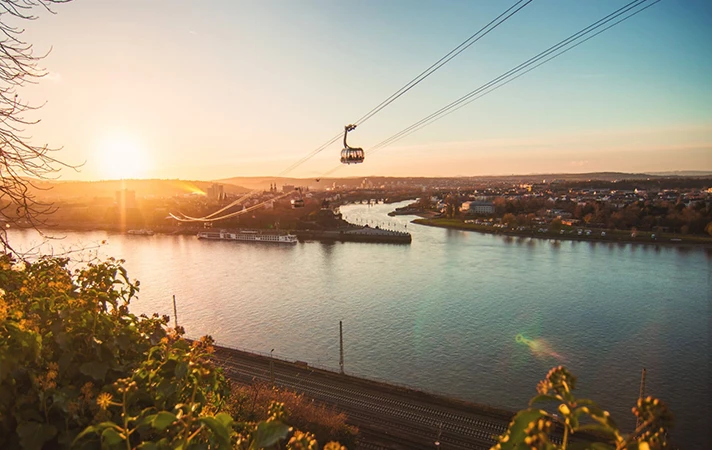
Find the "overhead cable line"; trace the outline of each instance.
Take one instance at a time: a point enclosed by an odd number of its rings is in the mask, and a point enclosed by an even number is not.
[[[354,125],[360,125],[375,115],[436,71],[446,64],[483,37],[492,31],[526,6],[534,0],[519,0],[513,5],[453,49],[429,67],[403,86],[356,121]],[[343,133],[340,132],[324,144],[323,144],[281,172],[278,176],[283,176],[290,172],[299,166],[318,154],[332,144],[339,140]]]
[[[452,50],[402,87],[370,111],[356,121],[355,124],[359,125],[365,122],[429,76],[492,31],[526,6],[534,0],[520,0],[506,10]]]
[[[328,141],[317,148],[299,160],[294,163],[284,170],[277,175],[280,176],[284,176],[325,149],[332,144],[336,142],[340,139],[344,132],[340,132]]]
[[[432,74],[514,15],[534,0],[519,0],[502,13],[418,75],[356,121],[355,126],[364,123]],[[340,132],[333,137],[288,167],[276,176],[283,177],[327,148],[341,138],[342,133]],[[201,218],[195,218],[183,215],[185,221],[205,221],[216,216],[232,207],[241,203],[256,191],[251,191],[250,193],[209,215]],[[216,218],[212,220],[219,220],[222,218]],[[171,214],[173,218],[177,217]]]
[[[661,1],[656,0],[642,8],[632,11],[651,0],[635,0],[581,30],[526,61],[458,99],[383,141],[372,148],[371,154],[429,125],[503,86],[595,37],[613,27],[629,19]],[[342,166],[336,166],[335,168],[327,172],[323,176],[331,174]],[[258,207],[262,205],[256,205],[250,209]],[[606,26],[610,21],[615,21]],[[248,212],[245,210],[238,213]],[[232,213],[231,217],[237,213]]]
[[[208,215],[201,218],[197,218],[189,216],[182,214],[183,217],[194,220],[208,219],[212,217],[216,216],[232,207],[240,204],[251,196],[257,191],[253,190],[245,194],[241,197],[224,207]]]
[[[375,153],[376,150],[381,149],[398,141],[443,118],[470,104],[474,101],[506,85],[529,72],[584,43],[609,29],[649,8],[662,0],[655,0],[655,1],[623,18],[611,24],[571,46],[542,61],[504,82],[492,87],[485,91],[441,115],[432,119],[403,135],[389,142],[378,148],[374,148],[371,154]]]
[[[410,131],[406,134],[392,141],[380,148],[390,145],[410,135],[447,116],[492,92],[510,83],[520,77],[530,72],[540,66],[577,47],[590,39],[592,39],[610,28],[612,28],[620,23],[649,8],[662,0],[655,0],[654,2],[615,22],[583,40],[569,47],[529,68],[516,76],[472,98],[466,102],[428,122]],[[376,153],[375,150],[370,153]]]
[[[650,0],[635,0],[556,44],[551,47],[492,80],[413,124],[372,147],[371,155],[376,150],[385,147],[402,138],[432,123],[450,112],[454,112],[454,108],[459,108],[465,105],[468,100],[474,101],[474,99],[479,98],[543,64],[555,58],[612,27],[632,17],[661,0],[657,0],[647,6],[638,10],[557,54],[549,56],[570,44],[592,32],[602,27],[607,23],[629,12]],[[516,73],[524,71],[515,77]],[[514,77],[505,82],[509,77]],[[497,86],[498,82],[503,84]]]
[[[227,219],[241,215],[252,211],[262,207],[266,205],[267,203],[279,200],[289,195],[291,195],[294,193],[291,191],[266,201],[257,204],[239,211],[231,213],[218,217],[207,219],[209,218],[191,218],[187,216],[183,215],[180,217],[172,213],[168,213],[172,218],[180,222],[199,222],[203,223],[208,222],[213,222]]]

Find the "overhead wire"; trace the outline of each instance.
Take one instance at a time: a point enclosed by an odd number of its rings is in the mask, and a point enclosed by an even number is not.
[[[403,86],[360,118],[354,124],[357,126],[364,123],[432,74],[507,20],[534,0],[518,0],[518,1],[460,44]],[[285,169],[277,176],[284,176],[318,154],[332,144],[339,140],[342,134],[341,132]]]
[[[354,123],[356,126],[362,124],[375,115],[432,74],[503,23],[534,0],[520,0],[506,10],[456,47],[422,72],[395,92],[385,100],[368,112]]]
[[[168,213],[172,218],[180,222],[213,222],[227,219],[241,215],[262,207],[266,205],[267,203],[282,199],[283,198],[293,194],[294,192],[290,191],[269,200],[257,204],[239,211],[233,212],[220,217],[207,219],[205,218],[189,218],[183,215],[180,217],[172,213]]]
[[[357,120],[354,124],[359,126],[374,116],[450,61],[510,18],[534,0],[519,0],[514,4],[434,63],[387,98]],[[341,138],[342,133],[340,132],[320,146],[313,150],[278,174],[278,178],[284,176],[318,154]],[[257,191],[253,190],[241,198],[211,214],[200,218],[195,218],[184,215],[182,221],[209,221],[206,219],[221,220],[215,216],[239,204]],[[173,218],[177,216],[171,214]]]
[[[384,148],[441,119],[482,97],[506,85],[529,72],[575,48],[593,38],[660,2],[662,0],[655,0],[643,7],[632,12],[635,8],[649,2],[651,0],[634,0],[622,7],[540,53],[447,105],[379,143],[372,148],[371,155],[380,149]],[[340,165],[321,175],[326,176],[338,170]],[[603,26],[614,20],[614,22],[604,27]]]
[[[542,65],[564,54],[613,27],[626,20],[638,14],[651,7],[662,0],[656,0],[646,6],[615,22],[571,46],[540,62],[506,81],[488,89],[445,113],[411,130],[405,134],[378,147],[374,146],[374,150],[370,151],[371,155],[377,151],[400,140],[453,113],[492,92],[506,85]],[[642,4],[647,0],[643,0]]]
[[[454,101],[436,111],[377,144],[371,148],[370,154],[381,148],[385,147],[402,138],[432,123],[441,117],[455,111],[452,109],[461,107],[469,100],[490,88],[492,89],[476,98],[479,98],[513,80],[514,78],[494,88],[492,87],[554,53],[573,42],[637,7],[650,0],[635,0],[631,2],[556,44],[544,51]],[[657,0],[644,8],[638,10],[582,41],[534,66],[517,76],[518,77],[551,60],[616,25],[643,11],[661,0]],[[330,173],[336,170],[335,167]]]

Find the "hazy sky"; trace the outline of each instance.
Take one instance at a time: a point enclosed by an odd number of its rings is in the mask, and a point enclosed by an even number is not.
[[[516,0],[410,1],[391,0],[323,1],[272,0],[258,1],[77,0],[26,24],[25,38],[41,53],[53,49],[44,62],[50,76],[19,93],[34,104],[48,102],[35,116],[43,121],[29,130],[34,143],[65,147],[59,158],[72,163],[87,162],[79,173],[65,173],[64,179],[104,179],[124,177],[204,179],[278,174],[352,123],[511,5]],[[534,0],[530,5],[349,135],[350,144],[366,149],[366,163],[340,168],[333,176],[391,175],[438,176],[552,172],[712,170],[712,0],[665,0],[564,55],[420,131],[369,156],[369,148],[625,4],[626,0]],[[317,177],[339,165],[339,142],[288,174]]]

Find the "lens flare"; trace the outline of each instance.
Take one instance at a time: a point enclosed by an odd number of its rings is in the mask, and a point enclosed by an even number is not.
[[[536,339],[530,339],[521,334],[517,334],[515,337],[515,342],[528,346],[529,348],[536,357],[541,358],[547,356],[563,361],[566,359],[563,356],[553,350],[551,346],[542,338]]]

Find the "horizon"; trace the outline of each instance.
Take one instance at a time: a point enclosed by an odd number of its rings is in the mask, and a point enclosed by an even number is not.
[[[607,171],[583,172],[548,172],[526,173],[496,174],[470,175],[437,176],[395,175],[362,175],[340,176],[329,176],[321,177],[320,180],[375,178],[481,178],[549,176],[554,175],[571,176],[595,175],[600,174],[611,175],[615,174],[639,176],[645,175],[663,178],[668,177],[678,177],[682,178],[691,177],[712,177],[712,170],[678,170],[655,172],[629,172]],[[47,182],[65,182],[69,183],[80,182],[110,182],[133,181],[180,181],[203,182],[226,182],[226,180],[245,178],[246,179],[287,179],[310,180],[314,177],[303,177],[268,175],[250,175],[248,176],[230,176],[218,179],[160,178],[123,178],[90,180],[70,179],[41,180]]]
[[[40,53],[53,49],[42,63],[49,75],[19,92],[22,99],[36,105],[47,104],[26,118],[43,120],[27,128],[36,142],[64,148],[56,155],[68,164],[86,163],[78,174],[64,170],[61,175],[77,181],[130,178],[216,180],[237,177],[271,177],[257,173],[282,172],[309,155],[322,143],[515,3],[470,2],[445,4],[366,1],[350,8],[350,15],[343,17],[343,3],[277,1],[266,4],[217,2],[207,7],[185,2],[157,2],[142,5],[143,15],[118,0],[108,0],[99,3],[73,2],[54,6],[55,15],[40,12],[38,20],[25,23],[25,38]],[[627,3],[622,0],[608,0],[594,3],[533,2],[349,135],[349,144],[365,148],[366,162],[345,167],[339,163],[340,139],[286,175],[295,178],[325,177],[334,172],[341,177],[410,177],[509,176],[515,174],[616,172],[641,173],[712,169],[712,91],[706,77],[712,70],[712,56],[703,43],[712,39],[709,23],[712,5],[705,2],[660,2],[568,53],[444,119],[376,153],[370,149],[389,136]]]

